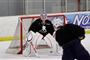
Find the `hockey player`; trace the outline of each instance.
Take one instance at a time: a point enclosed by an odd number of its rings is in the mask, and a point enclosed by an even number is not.
[[[55,43],[56,41],[54,37],[52,36],[54,31],[54,28],[52,23],[50,22],[52,21],[46,20],[45,20],[44,24],[43,21],[40,19],[38,19],[34,21],[31,25],[28,31],[29,35],[27,37],[27,42],[29,43],[26,43],[27,46],[24,51],[24,55],[27,56],[31,54],[29,52],[31,52],[30,50],[32,50],[29,48],[32,48],[31,45],[33,45],[33,47],[34,52],[37,54],[36,50],[37,46],[37,42],[41,41],[45,41],[46,42],[48,46],[52,48],[52,51],[54,51],[54,49],[56,54],[56,47]],[[28,53],[27,50],[29,51]],[[32,33],[33,33],[33,34],[32,35]]]
[[[71,24],[68,24],[64,25],[60,30],[59,28],[56,32],[56,41],[60,44],[58,45],[62,46],[63,50],[63,53],[62,60],[75,60],[73,59],[82,60],[90,60],[90,55],[86,49],[85,49],[81,43],[81,40],[85,38],[85,32],[84,28],[81,27],[77,25]]]

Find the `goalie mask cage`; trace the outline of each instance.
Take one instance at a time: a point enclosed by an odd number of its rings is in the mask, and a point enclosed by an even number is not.
[[[40,18],[40,15],[34,15],[26,16],[28,15],[24,16],[20,16],[18,20],[18,21],[15,32],[14,37],[14,38],[11,43],[8,49],[7,50],[8,53],[19,54],[17,53],[22,54],[23,52],[23,48],[26,41],[26,39],[25,41],[28,31],[28,30],[30,26],[36,19]],[[63,24],[66,24],[66,19],[64,15],[62,14],[56,13],[54,14],[47,14],[47,19],[51,21],[56,19],[57,18],[58,18],[63,21]]]

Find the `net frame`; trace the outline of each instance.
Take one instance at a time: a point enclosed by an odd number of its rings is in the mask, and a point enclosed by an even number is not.
[[[32,15],[30,16],[21,16],[19,17],[20,23],[20,52],[17,54],[23,54],[23,20],[30,19],[34,20],[35,19],[40,18],[40,15]],[[61,14],[57,13],[55,14],[47,14],[47,17],[52,17],[63,16],[64,20],[63,18],[64,21],[64,24],[66,24],[66,18],[64,14]]]

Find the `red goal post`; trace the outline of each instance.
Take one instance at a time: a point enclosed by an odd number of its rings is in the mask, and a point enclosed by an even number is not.
[[[20,41],[21,46],[20,44],[21,49],[21,53],[22,55],[23,47],[23,33],[22,29],[23,31],[23,26],[22,22],[24,19],[28,19],[32,18],[33,19],[40,18],[40,16],[38,15],[34,15],[36,16],[26,16],[20,17],[20,39],[21,43]],[[56,14],[58,13],[54,14],[48,14],[47,19],[50,17],[60,17],[58,16],[63,17],[64,23],[65,25],[66,23],[66,19],[65,15],[59,14],[60,13]]]

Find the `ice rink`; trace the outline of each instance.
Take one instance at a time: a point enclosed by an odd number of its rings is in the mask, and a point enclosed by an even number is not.
[[[6,53],[6,51],[9,45],[10,45],[10,41],[6,41],[8,42],[0,42],[0,60],[7,59],[16,59],[14,60],[18,59],[22,60],[20,59],[25,59],[38,60],[46,59],[53,60],[61,60],[61,56],[47,56],[35,57],[36,56],[30,57],[25,57],[22,55],[18,55],[10,54]],[[81,41],[83,42],[82,43],[84,46],[88,51],[90,54],[90,34],[87,34],[85,39]]]

